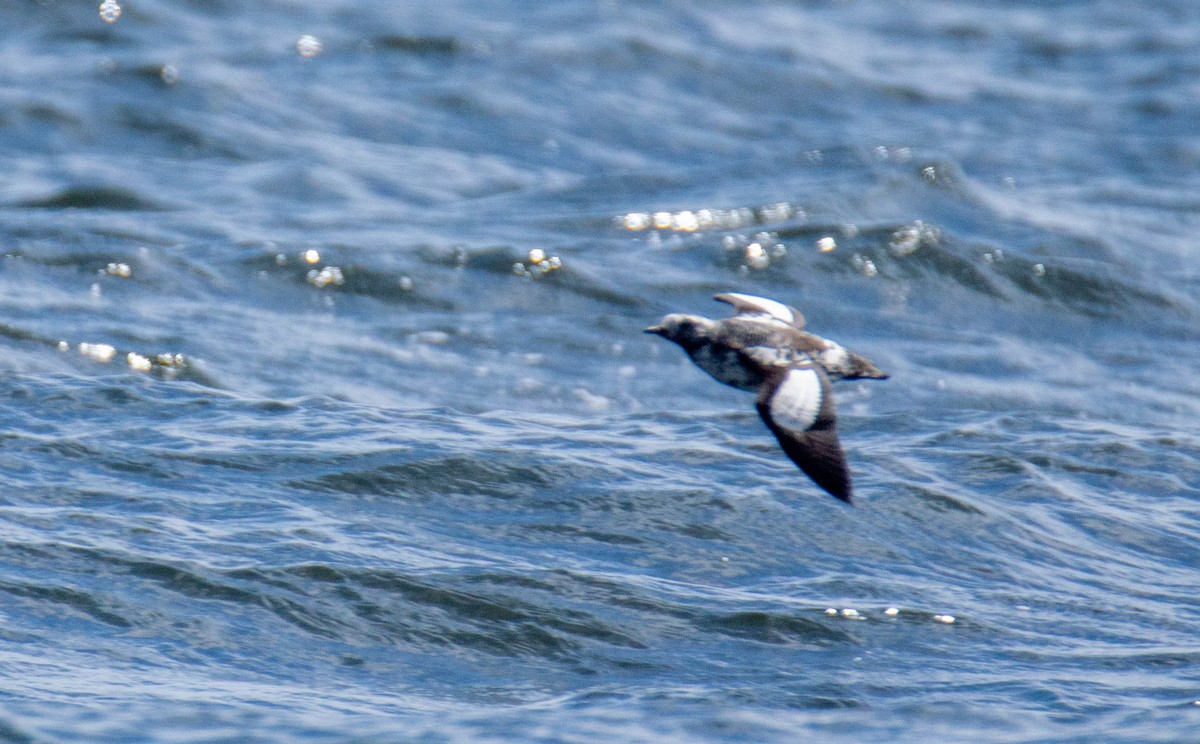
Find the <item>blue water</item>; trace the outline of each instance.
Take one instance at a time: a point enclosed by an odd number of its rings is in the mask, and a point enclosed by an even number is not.
[[[1190,1],[630,2],[255,3],[130,1],[111,25],[89,4],[10,0],[0,8],[0,742],[794,742],[798,741],[1185,742],[1200,740],[1200,157],[1200,15]],[[837,384],[841,435],[857,483],[855,508],[823,495],[780,452],[746,394],[716,384],[644,327],[673,310],[718,316],[717,291],[762,294],[802,308],[812,329],[866,354],[892,379]]]

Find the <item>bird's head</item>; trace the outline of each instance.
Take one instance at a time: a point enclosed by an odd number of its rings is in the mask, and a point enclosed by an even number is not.
[[[669,314],[662,318],[658,324],[646,328],[644,332],[658,335],[679,345],[686,350],[697,348],[707,340],[709,330],[714,322],[702,317],[682,314]]]

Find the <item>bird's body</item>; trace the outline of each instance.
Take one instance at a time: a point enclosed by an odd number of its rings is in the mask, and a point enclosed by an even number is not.
[[[868,360],[834,342],[805,331],[803,316],[795,309],[769,299],[734,293],[717,295],[716,299],[731,304],[737,312],[735,316],[715,321],[695,315],[669,314],[659,324],[645,330],[677,343],[701,369],[720,382],[742,390],[758,393],[756,408],[789,457],[822,488],[838,498],[850,503],[852,494],[850,475],[837,433],[830,379],[885,379],[889,377]]]

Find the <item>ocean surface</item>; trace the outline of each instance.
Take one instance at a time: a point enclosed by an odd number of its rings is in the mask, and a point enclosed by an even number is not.
[[[0,0],[0,742],[648,742],[1197,742],[1200,735],[1200,13],[1194,0],[830,0],[321,2]],[[721,290],[763,295],[803,309],[811,329],[872,358],[892,379],[836,383],[840,428],[858,494],[851,508],[822,493],[782,455],[747,394],[714,383],[674,346],[641,331],[669,311],[722,316]]]

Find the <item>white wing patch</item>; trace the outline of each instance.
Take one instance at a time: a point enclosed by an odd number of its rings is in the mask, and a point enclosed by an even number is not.
[[[760,297],[737,293],[729,293],[729,297],[735,298],[746,305],[754,307],[763,313],[791,325],[798,319],[789,307],[776,301]]]
[[[797,368],[789,371],[777,388],[768,403],[768,408],[772,419],[781,427],[801,433],[810,429],[816,421],[822,402],[821,383],[818,372],[811,368]]]
[[[848,373],[850,365],[849,355],[846,349],[840,345],[833,342],[828,342],[830,346],[819,354],[821,364],[827,371],[831,371],[834,375],[843,375]]]
[[[753,346],[745,349],[743,353],[762,366],[790,366],[797,361],[797,355],[794,350],[784,347]]]

